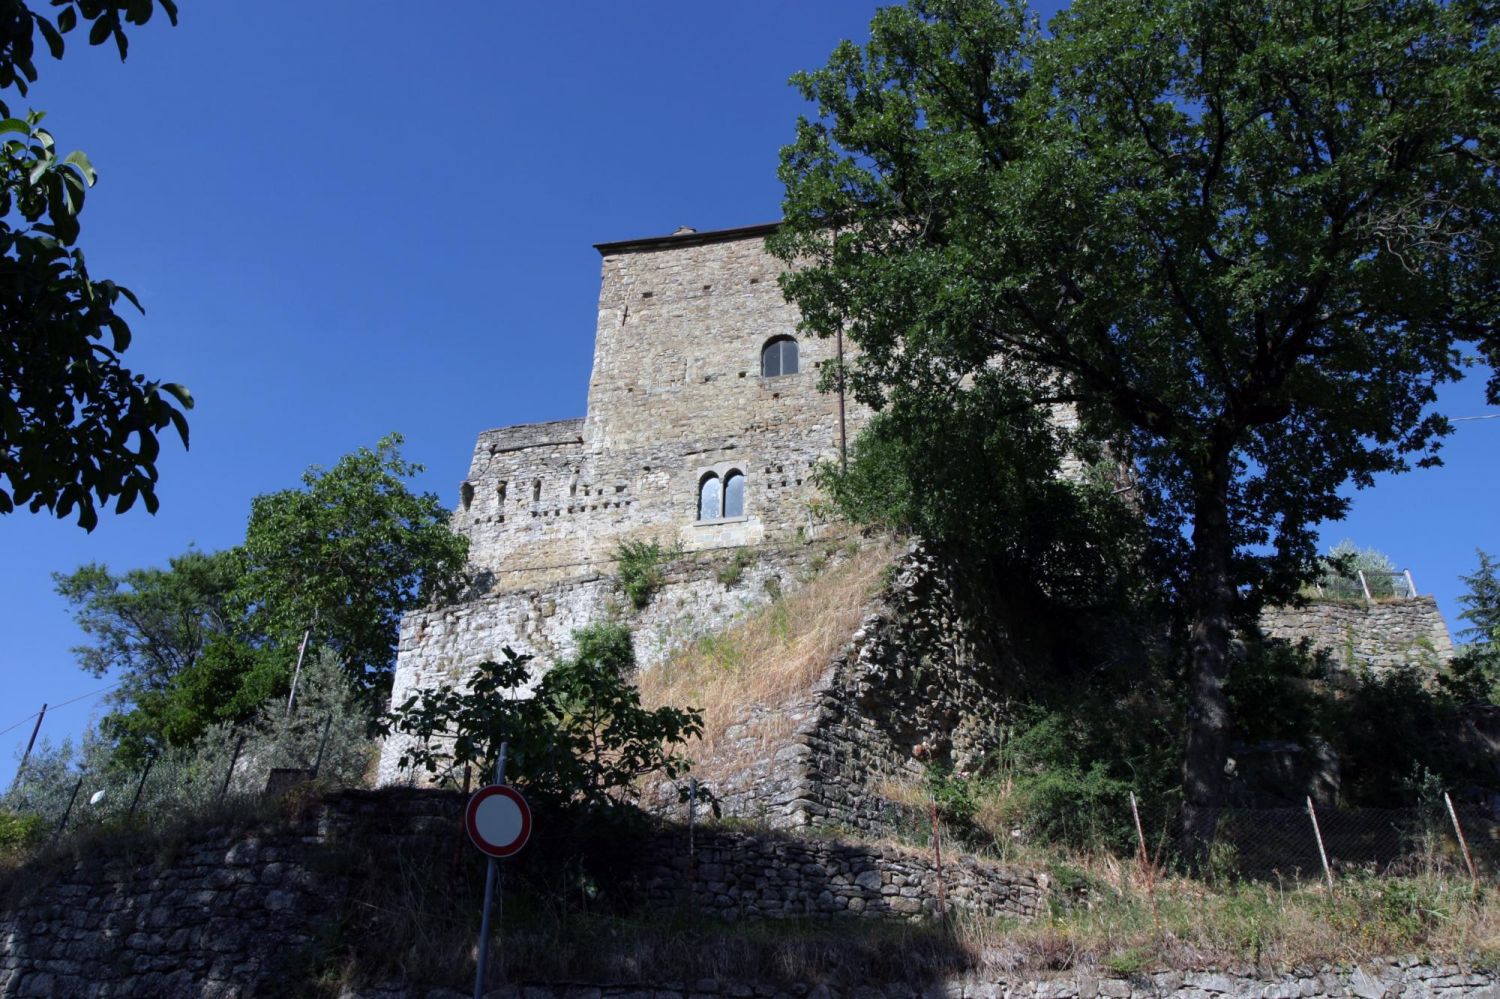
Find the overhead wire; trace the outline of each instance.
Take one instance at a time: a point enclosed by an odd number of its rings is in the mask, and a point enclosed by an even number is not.
[[[52,711],[105,693],[121,685],[125,681],[121,680],[106,686],[58,703],[48,703],[45,710]],[[4,729],[0,729],[0,737],[16,729],[38,717],[43,712],[39,710],[28,715]]]

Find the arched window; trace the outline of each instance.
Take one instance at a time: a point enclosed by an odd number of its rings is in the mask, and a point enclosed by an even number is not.
[[[769,340],[762,349],[761,362],[761,376],[766,377],[795,374],[799,372],[799,354],[797,341],[788,335]]]
[[[698,495],[698,520],[702,521],[719,519],[721,515],[721,483],[719,477],[711,471],[700,480]]]
[[[744,515],[744,491],[745,481],[744,476],[738,469],[727,472],[724,481],[723,518],[730,518],[740,517]]]

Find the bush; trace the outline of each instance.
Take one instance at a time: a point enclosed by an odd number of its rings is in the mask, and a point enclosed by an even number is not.
[[[652,597],[664,582],[664,564],[681,553],[677,548],[666,548],[656,541],[647,542],[624,540],[617,546],[616,557],[619,566],[616,578],[635,609],[639,610],[648,605]]]
[[[627,676],[635,662],[629,632],[620,624],[602,624],[574,632],[578,654],[553,666],[536,684],[529,698],[515,696],[531,681],[530,657],[505,648],[503,662],[484,662],[476,668],[464,691],[448,684],[414,694],[381,721],[381,731],[414,737],[415,741],[400,758],[401,767],[419,766],[448,784],[457,784],[466,765],[483,774],[492,766],[502,741],[509,742],[508,777],[539,799],[559,806],[578,805],[599,810],[637,798],[640,778],[659,772],[671,780],[688,768],[680,748],[703,730],[699,711],[669,707],[643,709],[638,692]]]

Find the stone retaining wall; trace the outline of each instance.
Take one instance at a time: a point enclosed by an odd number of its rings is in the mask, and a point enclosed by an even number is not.
[[[487,991],[486,999],[796,999],[1221,999],[1334,999],[1339,996],[1366,999],[1500,999],[1500,976],[1455,965],[1389,963],[1342,969],[1315,969],[1284,975],[1227,974],[1213,971],[1159,973],[1125,978],[1102,974],[1078,974],[1046,979],[1010,978],[976,978],[924,984],[900,983],[862,983],[851,987],[816,983],[777,987],[741,982],[706,981],[654,983],[523,983]],[[461,993],[447,990],[423,992],[395,988],[363,991],[346,999],[465,999]]]
[[[651,845],[645,869],[644,895],[650,905],[689,907],[717,919],[831,918],[841,916],[918,921],[938,913],[940,885],[950,911],[1033,919],[1044,907],[1049,885],[1046,875],[962,858],[950,858],[939,873],[933,856],[896,848],[815,839],[805,840],[710,829],[697,832],[694,852],[690,856],[685,830],[659,836]]]
[[[1405,666],[1434,669],[1452,658],[1453,647],[1446,625],[1433,597],[1420,596],[1409,599],[1385,600],[1369,604],[1315,601],[1302,607],[1269,609],[1262,614],[1261,625],[1268,635],[1295,642],[1306,640],[1315,648],[1329,653],[1334,666],[1349,670],[1364,668],[1380,671]]]

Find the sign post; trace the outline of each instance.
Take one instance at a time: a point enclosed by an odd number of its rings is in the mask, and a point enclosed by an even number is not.
[[[494,784],[482,788],[471,797],[465,811],[465,828],[474,845],[488,857],[474,993],[474,999],[481,999],[487,974],[492,905],[498,874],[497,859],[512,856],[528,842],[531,829],[531,812],[525,800],[515,789],[503,784],[508,744],[502,741],[497,759]]]

